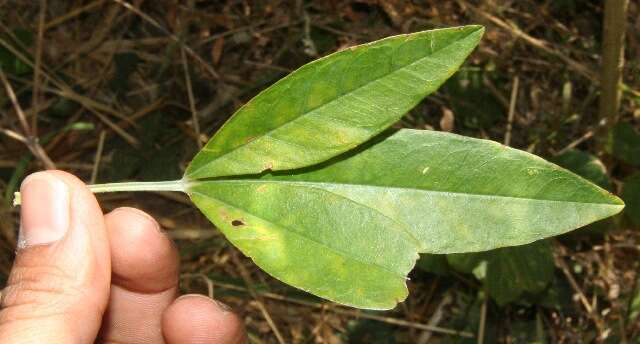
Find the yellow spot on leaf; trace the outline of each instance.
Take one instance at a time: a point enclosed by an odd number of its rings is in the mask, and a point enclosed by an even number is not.
[[[534,176],[539,174],[541,172],[537,169],[533,168],[528,168],[527,170],[527,174],[530,176]]]
[[[262,193],[266,191],[268,187],[268,185],[266,184],[262,184],[264,185],[260,185],[256,190],[258,193]]]
[[[271,170],[273,167],[274,163],[271,161],[268,162],[263,165],[263,171]]]

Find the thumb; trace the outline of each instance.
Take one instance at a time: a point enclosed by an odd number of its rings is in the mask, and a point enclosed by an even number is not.
[[[92,343],[99,329],[102,317],[108,300],[111,270],[109,249],[103,215],[95,197],[81,181],[72,175],[59,171],[48,171],[33,174],[27,177],[21,187],[22,204],[20,233],[17,254],[6,287],[3,291],[0,307],[0,343]]]

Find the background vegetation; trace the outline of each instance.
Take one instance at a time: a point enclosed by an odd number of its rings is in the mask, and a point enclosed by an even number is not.
[[[640,335],[640,172],[640,20],[640,3],[631,1],[625,14],[610,11],[625,1],[607,1],[613,32],[603,39],[604,1],[573,0],[471,1],[392,0],[258,1],[236,0],[205,1],[81,0],[16,1],[0,0],[0,64],[3,78],[0,95],[0,286],[10,271],[15,245],[18,211],[9,205],[14,191],[28,172],[55,167],[69,171],[89,182],[177,179],[200,145],[240,106],[256,93],[304,63],[337,50],[393,34],[473,23],[484,24],[488,30],[478,50],[445,86],[409,113],[396,127],[442,130],[499,141],[547,158],[622,196],[628,204],[623,214],[556,239],[479,254],[422,257],[408,282],[411,293],[409,299],[391,312],[360,311],[325,302],[279,283],[261,271],[227,242],[181,194],[111,194],[98,196],[105,211],[124,205],[139,207],[153,214],[179,246],[182,259],[181,288],[186,292],[207,293],[229,304],[244,318],[252,342],[338,343],[343,342],[391,343],[464,342],[638,342]],[[617,100],[616,55],[615,40],[626,23],[622,97]],[[9,89],[16,94],[17,104],[11,102]]]

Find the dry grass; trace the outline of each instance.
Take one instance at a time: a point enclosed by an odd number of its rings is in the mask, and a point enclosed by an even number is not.
[[[443,114],[451,117],[448,94],[440,92],[421,104],[399,125],[424,128],[445,126],[459,133],[509,142],[512,146],[549,157],[574,146],[597,153],[593,137],[598,127],[597,107],[601,5],[597,2],[572,0],[560,1],[343,1],[165,1],[161,2],[112,0],[60,1],[18,1],[0,0],[0,46],[18,55],[22,66],[35,72],[5,74],[17,97],[15,105],[1,94],[0,190],[10,193],[26,173],[53,166],[67,170],[88,181],[136,177],[150,179],[178,175],[198,147],[243,103],[292,69],[328,52],[394,34],[436,27],[478,23],[488,26],[484,41],[468,63],[469,68],[484,70],[482,83],[493,95],[506,115],[487,126],[473,128],[463,125],[462,113],[441,122]],[[464,335],[476,336],[458,322],[464,298],[477,299],[477,283],[464,276],[444,278],[417,272],[410,283],[411,297],[394,311],[379,313],[362,312],[319,300],[287,287],[269,277],[227,243],[182,195],[159,194],[155,197],[128,194],[99,196],[105,211],[121,205],[137,206],[155,215],[182,251],[182,288],[186,291],[212,294],[234,307],[244,319],[253,342],[340,343],[363,318],[393,332],[397,342],[453,341],[456,337],[441,332],[465,330]],[[626,323],[629,297],[638,287],[639,233],[623,227],[599,237],[556,244],[557,276],[570,285],[573,296],[567,312],[550,307],[522,304],[499,308],[491,305],[487,315],[497,342],[517,342],[513,325],[524,318],[541,325],[547,339],[553,342],[580,342],[592,340],[597,335],[625,340],[640,336],[640,324]],[[621,119],[638,125],[638,103],[633,101],[633,90],[639,90],[640,22],[629,20],[628,61],[624,82],[632,89],[623,96]],[[4,203],[0,209],[0,276],[6,277],[11,265],[18,211]],[[616,186],[620,178],[630,173],[629,167],[603,157]],[[630,3],[629,18],[639,17],[638,3]],[[137,159],[156,168],[126,167]],[[31,33],[30,43],[21,38],[17,28]],[[68,129],[72,126],[92,126],[91,130]],[[166,160],[153,160],[164,151]]]

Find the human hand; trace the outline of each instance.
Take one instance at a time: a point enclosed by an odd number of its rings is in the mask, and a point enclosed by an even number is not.
[[[0,342],[5,344],[28,343],[91,343],[95,341],[107,343],[242,343],[246,341],[243,324],[227,307],[204,296],[188,295],[177,298],[179,260],[177,251],[168,238],[160,232],[159,226],[153,218],[139,210],[131,208],[119,208],[106,215],[102,213],[95,197],[79,179],[60,170],[31,174],[22,184],[21,228],[16,258],[0,303]]]

